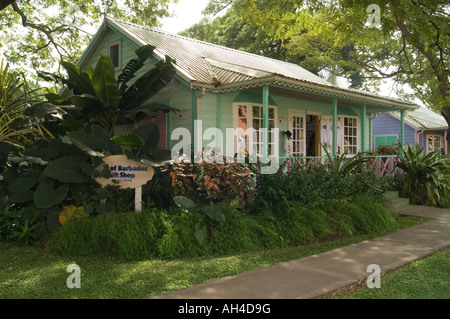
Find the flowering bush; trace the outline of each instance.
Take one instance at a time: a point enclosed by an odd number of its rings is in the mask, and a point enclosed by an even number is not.
[[[186,196],[194,200],[198,200],[207,203],[211,200],[216,202],[223,201],[230,201],[238,199],[239,203],[239,208],[245,208],[253,202],[256,193],[254,176],[251,170],[243,164],[235,163],[225,163],[221,164],[204,162],[192,164],[192,163],[181,162],[173,165],[170,174],[172,178],[172,185],[175,195],[181,195]]]

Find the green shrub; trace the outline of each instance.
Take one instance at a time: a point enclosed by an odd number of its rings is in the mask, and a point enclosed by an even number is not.
[[[401,193],[403,193],[403,189],[405,184],[406,178],[405,174],[398,174],[394,176],[393,177],[385,175],[386,176],[380,177],[380,181],[383,186],[384,189],[392,191],[397,191]]]
[[[442,207],[446,209],[450,209],[450,192],[447,193],[442,197],[441,202]]]
[[[38,210],[30,208],[17,209],[13,206],[0,206],[0,241],[9,242],[23,246],[35,244],[39,242],[47,236],[48,234],[44,221],[44,216]]]
[[[405,175],[405,181],[403,191],[408,196],[412,204],[442,206],[442,202],[441,198],[450,191],[450,159],[442,155],[440,151],[436,151],[425,154],[419,145],[406,147],[400,155],[401,161],[397,162],[396,166],[402,169]]]
[[[165,258],[174,258],[195,257],[209,255],[222,255],[256,251],[283,246],[283,241],[275,229],[274,220],[274,216],[269,213],[264,213],[257,215],[250,215],[241,211],[232,205],[229,206],[221,205],[221,209],[225,217],[225,221],[221,222],[210,219],[206,220],[207,235],[206,239],[201,244],[196,240],[195,236],[197,220],[194,215],[184,214],[178,216],[172,217],[168,231],[164,236],[160,245],[160,257]]]
[[[399,151],[398,147],[393,145],[381,145],[377,147],[374,154],[377,155],[397,155]]]
[[[273,215],[267,212],[263,212],[257,215],[250,215],[230,206],[225,212],[226,222],[220,223],[212,232],[212,240],[213,252],[216,254],[228,254],[240,252],[246,252],[255,251],[279,247],[284,245],[282,237],[279,235],[275,226],[275,219]]]
[[[323,203],[329,200],[341,199],[350,201],[360,196],[365,195],[369,196],[376,201],[382,202],[385,189],[383,181],[377,178],[373,172],[354,172],[347,174],[329,171],[325,166],[317,166],[310,169],[302,166],[294,166],[290,172],[286,172],[279,171],[275,174],[257,176],[257,195],[252,209],[256,211],[261,211],[265,209],[276,211],[281,206],[293,201],[301,203],[304,206],[310,208],[319,207]]]
[[[203,256],[211,254],[209,242],[207,239],[201,245],[195,237],[197,219],[190,215],[183,214],[167,221],[168,225],[167,231],[162,238],[159,246],[158,257],[169,259],[174,258],[182,258]]]
[[[88,256],[92,255],[115,256],[127,260],[139,260],[153,258],[161,258],[168,259],[197,257],[211,255],[226,255],[298,245],[310,244],[316,241],[325,241],[362,234],[372,234],[395,228],[396,220],[391,212],[368,196],[361,196],[352,202],[341,200],[327,200],[318,208],[307,208],[302,202],[288,201],[273,211],[264,210],[256,214],[250,214],[239,209],[236,200],[229,205],[220,204],[215,206],[201,205],[192,206],[187,212],[176,207],[167,212],[154,210],[145,210],[141,213],[109,214],[69,222],[53,234],[47,245],[47,250],[63,255],[72,256]],[[220,209],[221,218],[207,218],[207,214],[199,213],[212,207]],[[199,230],[203,234],[202,241],[198,239]]]
[[[306,208],[300,202],[290,202],[287,206],[281,207],[277,212],[277,228],[279,233],[289,245],[297,245],[310,244],[317,238],[322,238],[330,234],[330,230],[326,222],[326,215],[322,210]]]
[[[381,204],[373,201],[370,197],[362,196],[351,202],[340,200],[333,200],[329,201],[321,208],[327,213],[328,222],[334,234],[344,236],[348,236],[366,234],[375,234],[385,230],[394,229],[396,223],[394,214]]]
[[[253,173],[246,165],[238,163],[224,163],[220,164],[213,162],[204,162],[194,164],[181,162],[172,166],[170,173],[172,180],[172,187],[175,195],[182,195],[203,203],[208,203],[211,201],[229,203],[237,198],[238,201],[238,207],[242,209],[247,208],[253,203],[256,192]]]
[[[167,232],[167,227],[164,221],[164,214],[156,210],[145,210],[138,213],[129,213],[121,214],[109,213],[99,216],[80,220],[68,223],[53,234],[46,246],[47,251],[62,255],[73,256],[88,256],[92,255],[113,256],[128,260],[137,260],[151,258],[157,256],[159,251],[159,242],[164,234]]]

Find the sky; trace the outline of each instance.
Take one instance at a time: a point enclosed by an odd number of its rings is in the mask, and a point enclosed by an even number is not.
[[[161,30],[173,33],[177,33],[186,29],[194,24],[198,22],[203,18],[202,11],[206,6],[210,0],[179,0],[177,4],[170,4],[170,10],[174,10],[175,16],[172,18],[166,18],[162,20],[162,24]]]

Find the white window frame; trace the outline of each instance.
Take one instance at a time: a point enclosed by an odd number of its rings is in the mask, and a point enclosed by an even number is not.
[[[427,154],[434,151],[441,150],[445,147],[444,145],[443,136],[436,134],[427,134],[426,137],[426,152]],[[429,147],[429,138],[435,137],[434,138],[434,140],[435,142],[438,138],[440,146],[437,150],[435,143],[434,141],[433,143],[432,148],[434,149],[430,150]]]
[[[342,154],[346,154],[348,156],[353,156],[357,155],[360,150],[361,141],[360,122],[359,117],[355,116],[341,115],[338,116],[341,117],[342,137],[341,142],[342,140],[341,151]],[[356,145],[356,153],[345,153],[346,149],[346,145],[345,143],[346,139],[345,130],[346,126],[344,125],[345,123],[345,118],[357,120],[356,121],[356,144],[351,144],[350,147],[355,147]]]
[[[122,40],[121,39],[108,43],[108,56],[110,56],[111,60],[113,59],[112,54],[112,48],[117,46],[117,64],[118,65],[114,66],[114,70],[120,70],[122,67]],[[114,60],[113,63],[114,65]]]
[[[298,156],[302,157],[306,156],[306,111],[304,110],[292,109],[288,109],[288,129],[291,133],[295,133],[293,131],[293,125],[292,121],[294,116],[302,118],[303,124],[303,131],[302,136],[303,134],[303,140],[298,144],[302,146],[302,151],[298,154],[293,154],[293,156]]]
[[[235,102],[231,105],[233,105],[233,128],[235,131],[238,127],[238,123],[239,119],[238,115],[239,110],[239,106],[247,106],[247,129],[253,128],[253,126],[249,126],[250,122],[253,125],[253,107],[263,108],[263,104],[254,103],[248,102]],[[274,110],[274,119],[273,117],[274,124],[274,128],[278,128],[278,110],[277,106],[269,105],[269,110],[272,109]],[[246,149],[250,155],[255,155],[251,152],[253,148],[249,146],[256,144],[253,140],[253,136],[249,135],[248,138],[248,143],[246,143]],[[235,153],[238,152],[238,147],[237,138],[235,137],[233,138],[234,146],[233,148]],[[262,156],[260,148],[257,152],[256,156]],[[270,143],[273,147],[277,147],[274,140]],[[278,154],[278,149],[273,151]],[[255,142],[261,145],[261,142]]]

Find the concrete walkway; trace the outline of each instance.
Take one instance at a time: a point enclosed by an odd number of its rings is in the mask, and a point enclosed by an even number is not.
[[[334,292],[342,288],[365,281],[371,273],[367,271],[367,267],[372,264],[379,265],[382,273],[388,271],[393,270],[412,261],[426,257],[436,251],[450,245],[450,210],[411,205],[402,208],[398,212],[403,215],[430,217],[433,221],[391,234],[371,240],[362,242],[323,253],[232,276],[193,286],[161,295],[151,297],[151,299],[292,299],[319,298],[324,295]]]

